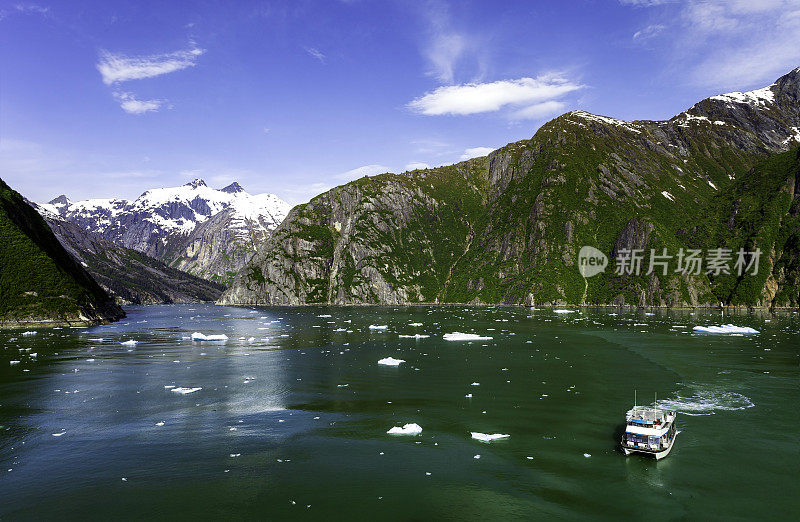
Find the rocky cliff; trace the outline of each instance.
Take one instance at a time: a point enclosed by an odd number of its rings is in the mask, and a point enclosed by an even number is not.
[[[216,300],[224,290],[223,286],[192,275],[168,266],[157,260],[134,250],[126,248],[105,239],[95,233],[86,230],[79,225],[49,212],[40,210],[41,214],[62,245],[89,273],[97,282],[121,304],[142,304],[185,303]]]
[[[0,326],[20,326],[32,324],[60,324],[85,325],[117,320],[125,316],[123,311],[78,262],[63,248],[41,216],[14,191],[0,179]]]
[[[762,90],[713,96],[666,121],[625,121],[575,110],[545,124],[531,139],[509,144],[487,156],[446,167],[364,178],[331,190],[294,209],[236,278],[219,302],[226,304],[380,303],[449,302],[527,304],[548,303],[692,306],[727,304],[767,306],[797,306],[797,245],[794,225],[798,205],[790,154],[759,163],[800,143],[800,69],[796,69]],[[702,267],[698,273],[675,270],[673,266],[647,273],[647,257],[640,273],[615,270],[616,257],[636,249],[680,255],[682,249],[730,249],[759,247],[764,253],[759,276],[734,277]],[[593,246],[610,258],[608,270],[593,277],[584,277],[578,269],[578,253],[583,245]]]

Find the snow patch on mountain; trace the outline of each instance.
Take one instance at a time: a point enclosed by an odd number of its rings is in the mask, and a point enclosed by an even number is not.
[[[745,92],[732,92],[710,97],[713,100],[718,100],[731,103],[739,103],[753,105],[765,105],[774,102],[774,93],[772,89],[775,84],[769,86],[751,91]]]

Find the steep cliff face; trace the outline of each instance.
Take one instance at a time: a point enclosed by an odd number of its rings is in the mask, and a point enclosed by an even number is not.
[[[46,211],[39,209],[46,222],[62,245],[89,273],[101,286],[122,304],[140,304],[185,303],[216,300],[221,294],[224,288],[220,285],[191,275],[166,265],[155,259],[107,240],[95,233],[87,231],[77,224]]]
[[[30,324],[93,324],[121,319],[125,314],[117,304],[69,254],[61,245],[37,211],[25,203],[22,197],[0,179],[0,326],[18,326]]]
[[[758,200],[747,204],[776,206],[775,215],[791,213],[796,196],[775,199],[770,187],[757,181],[762,170],[750,170],[758,161],[800,143],[799,68],[763,90],[715,96],[666,121],[624,121],[579,111],[570,112],[544,125],[532,139],[506,145],[488,156],[448,167],[367,178],[334,189],[293,210],[235,280],[220,302],[230,304],[369,303],[406,303],[421,302],[625,304],[671,306],[727,303],[765,305],[797,302],[788,287],[796,271],[791,232],[781,220],[764,222],[758,238],[774,233],[788,238],[771,246],[769,275],[758,292],[728,291],[731,283],[713,273],[685,274],[673,270],[617,274],[611,269],[617,254],[633,249],[679,252],[681,248],[720,248],[728,245],[754,246],[754,237],[739,242],[739,232],[752,225],[755,213],[726,232],[717,222],[735,203],[737,194],[757,184]],[[607,272],[585,279],[577,269],[577,253],[583,245],[593,246],[612,259]],[[754,278],[744,285],[759,286]]]
[[[257,212],[248,213],[237,207],[230,207],[214,215],[200,224],[184,239],[177,244],[176,253],[168,253],[166,257],[171,260],[171,266],[226,286],[231,283],[236,273],[243,268],[256,251],[258,246],[266,240],[288,211],[288,204],[285,209],[275,215],[270,214],[259,208]]]

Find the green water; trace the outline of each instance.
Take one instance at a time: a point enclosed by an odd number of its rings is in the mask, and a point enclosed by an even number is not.
[[[518,308],[222,308],[204,304],[130,308],[125,322],[89,329],[42,330],[24,337],[21,331],[0,331],[0,519],[323,519],[334,520],[595,519],[782,519],[796,516],[799,503],[800,322],[796,314],[725,317],[712,313],[582,311],[568,314]],[[621,454],[616,445],[635,391],[646,404],[657,391],[660,403],[677,410],[680,433],[671,455],[660,462]],[[754,327],[761,333],[743,336],[692,334],[692,326],[723,323]],[[188,337],[195,331],[228,334],[228,343],[193,343]],[[458,331],[493,337],[488,342],[447,342],[441,336]],[[417,422],[424,430],[417,436],[389,436],[387,429]],[[510,438],[486,444],[470,438],[470,432],[509,434]],[[385,356],[407,361],[396,368],[376,364]],[[164,386],[203,389],[181,395]],[[431,336],[419,339],[398,337],[417,333]],[[131,339],[139,341],[135,348],[119,344]],[[387,330],[370,330],[368,325],[387,325]]]

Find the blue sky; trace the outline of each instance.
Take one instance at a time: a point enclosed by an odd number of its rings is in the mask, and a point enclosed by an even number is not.
[[[84,2],[0,2],[0,177],[29,198],[43,202],[64,192],[73,199],[96,197],[135,197],[148,188],[182,184],[198,176],[219,188],[237,179],[250,193],[273,192],[294,204],[363,174],[451,163],[533,135],[544,122],[568,110],[579,109],[625,119],[666,119],[710,94],[762,87],[800,64],[800,0],[441,1],[357,0],[234,2]]]

